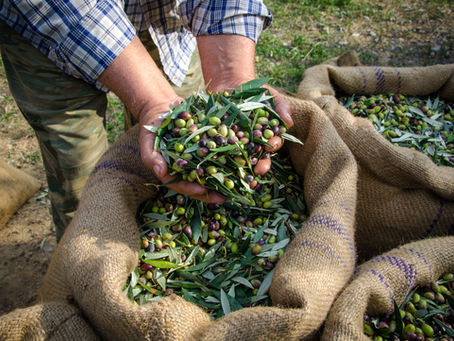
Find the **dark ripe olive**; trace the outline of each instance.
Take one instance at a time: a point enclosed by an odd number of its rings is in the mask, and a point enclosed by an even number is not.
[[[227,141],[228,144],[234,144],[238,142],[239,140],[237,136],[230,136]]]
[[[202,147],[197,150],[197,154],[199,157],[203,157],[207,156],[209,152],[208,148],[204,147]]]
[[[214,137],[214,142],[215,140],[216,144],[221,145],[221,146],[226,144],[226,141],[224,137],[220,135],[218,135]]]
[[[183,230],[183,231],[188,238],[191,238],[192,236],[192,230],[190,226],[188,225],[186,225]]]
[[[260,130],[254,130],[253,133],[253,137],[258,139],[262,137],[262,131]]]
[[[179,118],[184,120],[186,121],[190,119],[192,117],[190,113],[186,111],[182,111],[184,112],[180,112],[178,115]]]
[[[188,163],[189,162],[183,159],[177,159],[176,163],[178,167],[183,168],[187,167]]]

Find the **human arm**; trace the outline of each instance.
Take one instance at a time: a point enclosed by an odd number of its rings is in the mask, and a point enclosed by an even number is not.
[[[236,35],[204,35],[196,37],[197,39],[205,82],[209,84],[208,89],[215,92],[222,91],[226,89],[233,89],[257,77],[256,76],[254,63],[255,53],[255,42],[247,37]],[[272,86],[264,85],[274,97],[275,109],[287,125],[287,127],[291,127],[293,123],[290,113],[290,106],[279,94]],[[270,169],[270,159],[261,159],[254,169],[257,174],[264,174]],[[274,147],[271,151],[275,151],[282,147],[283,142],[282,138],[275,139]]]
[[[232,89],[251,80],[256,78],[255,65],[255,45],[262,31],[270,24],[272,17],[270,12],[261,0],[227,0],[223,1],[211,0],[195,0],[191,1],[184,1],[180,7],[180,15],[187,28],[197,37],[197,43],[201,59],[204,78],[209,90],[214,92]],[[273,96],[277,111],[289,127],[293,125],[288,104],[272,86],[265,85]],[[264,174],[269,168],[270,164],[269,159],[260,162],[255,169],[256,173]],[[279,149],[283,142],[282,138],[273,140],[278,144],[274,150]]]
[[[151,169],[160,181],[164,183],[171,182],[175,178],[168,174],[167,164],[159,152],[154,150],[155,135],[143,127],[147,125],[159,126],[161,120],[160,116],[169,111],[169,107],[178,105],[183,99],[177,95],[139,40],[136,36],[125,49],[109,66],[100,76],[99,80],[116,94],[128,108],[139,122],[140,128],[139,142],[142,160],[147,167]],[[195,199],[210,202],[220,202],[224,200],[220,195],[208,191],[198,184],[181,181],[167,186],[179,193],[187,194]]]

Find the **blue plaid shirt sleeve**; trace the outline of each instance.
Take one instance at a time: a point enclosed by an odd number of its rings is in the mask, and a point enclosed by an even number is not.
[[[0,4],[0,18],[28,40],[65,72],[96,86],[100,89],[107,90],[97,79],[101,74],[132,40],[137,30],[148,29],[159,49],[164,70],[174,84],[180,85],[185,77],[195,43],[194,35],[209,34],[237,34],[247,36],[256,42],[262,30],[271,22],[271,14],[261,0],[126,0],[119,1],[109,0],[68,0],[64,1],[46,0],[2,0]]]
[[[49,57],[57,66],[67,73],[75,77],[80,78],[105,90],[101,83],[95,81],[100,75],[131,41],[135,34],[135,29],[129,20],[119,2],[113,1],[41,1],[23,0],[19,1],[8,0],[0,8],[0,18],[29,40],[33,46]]]
[[[184,24],[195,36],[202,35],[229,34],[243,35],[257,42],[262,30],[269,26],[272,20],[272,14],[261,0],[222,0],[194,0],[192,1],[185,1],[180,4],[179,9],[180,15]]]

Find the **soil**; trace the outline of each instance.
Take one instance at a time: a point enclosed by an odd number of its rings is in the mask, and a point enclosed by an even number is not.
[[[8,89],[3,69],[0,65],[0,158],[6,162],[33,175],[41,182],[41,189],[30,198],[10,219],[0,232],[0,316],[15,309],[32,305],[36,297],[47,269],[51,255],[56,246],[55,231],[51,221],[50,206],[46,193],[47,186],[38,144],[34,134],[19,111]],[[453,38],[454,16],[446,14],[445,19],[440,19],[435,22],[429,20],[411,21],[403,22],[403,26],[398,26],[388,30],[377,23],[376,32],[380,32],[379,38],[375,34],[368,34],[368,40],[361,43],[367,48],[369,48],[376,54],[379,65],[421,65],[421,55],[425,53],[432,55],[433,63],[454,63],[454,55]],[[356,46],[359,35],[352,34],[345,37],[345,45]],[[431,41],[441,45],[442,53],[437,53],[440,49],[426,50]],[[403,39],[402,32],[395,32],[400,27],[407,32],[411,32],[411,39]],[[371,49],[374,45],[379,45],[378,49]],[[405,51],[404,56],[396,51]],[[362,27],[359,21],[357,27]]]

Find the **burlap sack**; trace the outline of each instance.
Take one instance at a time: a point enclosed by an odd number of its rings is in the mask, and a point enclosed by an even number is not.
[[[400,306],[413,287],[420,285],[426,285],[435,281],[445,272],[454,272],[454,237],[437,237],[407,244],[382,255],[375,257],[360,266],[354,279],[336,300],[326,321],[322,337],[322,341],[369,340],[371,339],[363,333],[363,320],[365,312],[375,317],[376,315],[394,312],[393,299]]]
[[[40,187],[39,181],[32,176],[25,172],[9,165],[2,161],[0,161],[0,229],[3,228],[9,219]]]
[[[354,155],[358,163],[358,199],[356,215],[357,233],[356,240],[360,259],[366,259],[391,249],[403,243],[431,236],[439,236],[454,233],[454,168],[435,165],[428,157],[421,153],[408,148],[398,147],[389,142],[376,130],[368,119],[355,117],[336,100],[336,91],[348,94],[372,94],[392,92],[415,96],[438,95],[454,101],[454,65],[439,65],[424,67],[405,67],[401,68],[365,66],[345,66],[358,64],[357,58],[343,58],[343,66],[319,65],[306,70],[298,90],[298,97],[307,100],[313,100],[325,113],[329,118],[344,142]]]
[[[10,341],[29,340],[80,340],[87,341],[99,339],[81,315],[79,310],[70,304],[63,302],[50,302],[37,305],[28,308],[18,309],[10,313],[0,317],[0,340]]]
[[[217,321],[211,321],[208,315],[196,306],[175,295],[141,306],[134,305],[122,292],[124,284],[138,262],[140,240],[135,218],[138,205],[155,194],[152,186],[147,185],[156,181],[149,170],[142,165],[138,145],[138,128],[132,129],[107,151],[89,178],[76,215],[54,253],[39,296],[41,302],[64,300],[69,296],[73,297],[97,333],[106,339],[119,340],[137,339],[158,340],[293,340],[300,339],[318,329],[326,317],[333,300],[351,276],[355,264],[354,225],[356,198],[357,167],[353,156],[340,138],[322,110],[312,103],[289,98],[295,115],[295,128],[290,132],[306,142],[304,146],[289,143],[289,150],[297,171],[305,177],[305,198],[311,214],[277,266],[270,292],[274,306],[246,308],[232,313]]]

